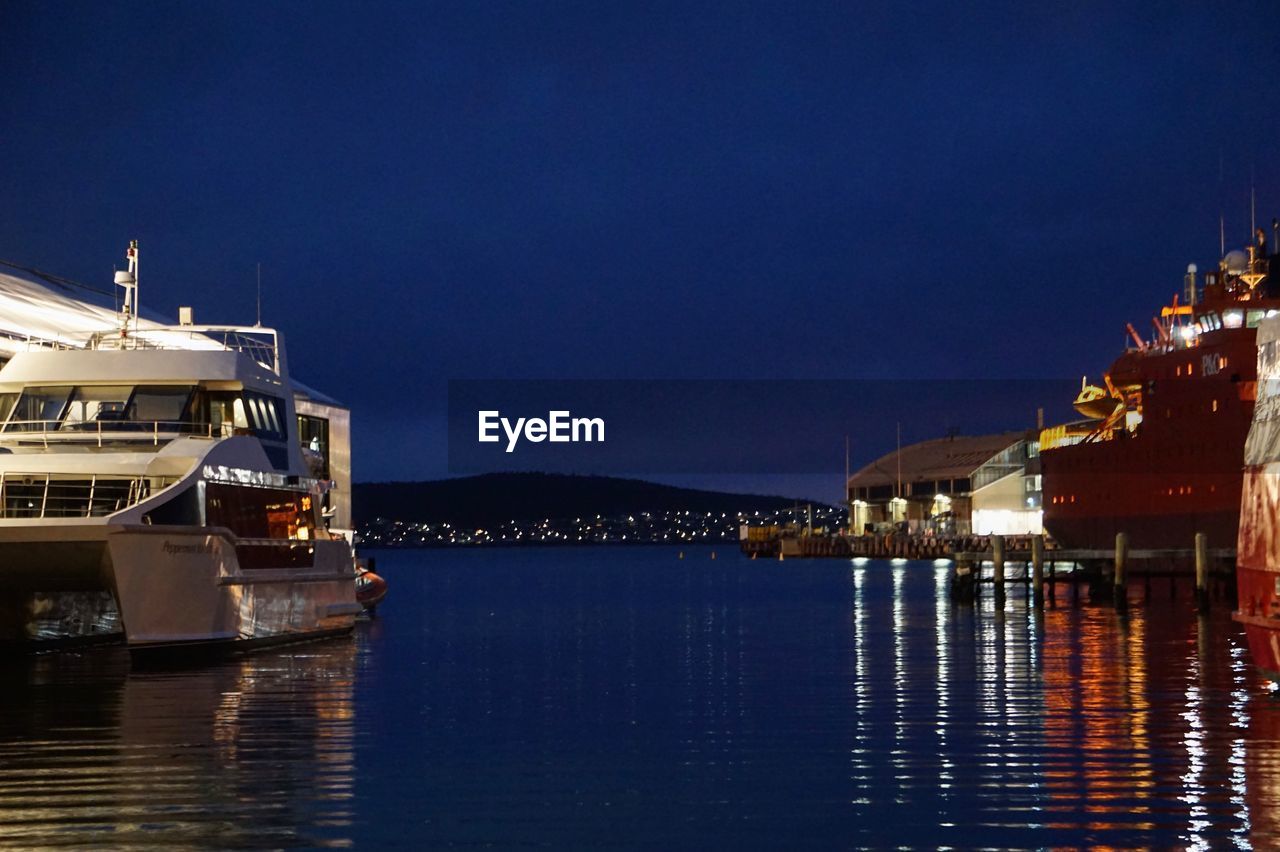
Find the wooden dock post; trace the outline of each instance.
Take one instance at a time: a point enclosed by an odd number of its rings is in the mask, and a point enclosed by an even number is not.
[[[1207,535],[1198,531],[1195,535],[1195,569],[1196,573],[1195,586],[1195,594],[1198,608],[1200,612],[1207,612],[1209,607],[1208,584],[1209,565],[1207,541]]]
[[[1127,563],[1129,548],[1128,535],[1120,531],[1116,536],[1113,583],[1113,596],[1116,609],[1120,612],[1127,611]]]
[[[973,565],[966,554],[958,555],[953,567],[951,579],[951,595],[953,602],[969,603],[973,601],[977,584],[977,580]]]
[[[1033,583],[1033,602],[1035,607],[1042,607],[1044,599],[1044,542],[1043,535],[1034,535],[1031,544]]]
[[[1005,545],[1004,536],[994,534],[991,538],[993,569],[993,587],[995,603],[997,608],[1002,608],[1005,602],[1005,589],[1004,585],[1005,579]]]

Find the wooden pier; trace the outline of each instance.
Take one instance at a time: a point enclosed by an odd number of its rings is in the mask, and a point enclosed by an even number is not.
[[[1151,598],[1153,579],[1167,578],[1172,592],[1179,578],[1193,579],[1197,604],[1204,610],[1212,598],[1234,597],[1235,548],[1209,548],[1204,533],[1196,533],[1186,548],[1130,548],[1127,534],[1118,533],[1114,549],[1048,548],[1044,535],[998,536],[975,536],[944,538],[887,534],[874,536],[779,535],[741,540],[741,550],[755,558],[865,558],[946,560],[952,563],[951,594],[957,602],[973,602],[988,585],[998,606],[1004,604],[1009,584],[1023,584],[1037,606],[1056,603],[1057,587],[1066,583],[1074,600],[1078,600],[1081,588],[1087,589],[1091,601],[1110,601],[1120,612],[1128,608],[1130,585],[1139,580],[1147,598]]]
[[[1002,536],[992,536],[992,550],[956,552],[950,586],[953,599],[962,603],[977,600],[984,585],[990,585],[997,605],[1002,605],[1010,582],[1026,586],[1036,606],[1042,606],[1046,597],[1054,604],[1058,584],[1069,584],[1073,600],[1078,600],[1080,587],[1087,588],[1091,601],[1111,601],[1120,612],[1128,608],[1131,581],[1141,578],[1146,598],[1151,596],[1153,578],[1168,578],[1172,592],[1178,578],[1194,578],[1195,597],[1199,607],[1206,610],[1211,599],[1234,596],[1235,548],[1208,548],[1205,534],[1197,533],[1190,548],[1130,549],[1127,535],[1119,533],[1114,549],[1045,549],[1043,536],[1033,536],[1030,549],[1014,551],[1007,550]]]

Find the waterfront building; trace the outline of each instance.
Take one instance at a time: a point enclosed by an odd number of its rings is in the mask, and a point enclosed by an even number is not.
[[[1033,534],[1042,532],[1038,440],[1035,432],[1007,432],[976,436],[950,436],[907,445],[868,464],[849,478],[847,488],[853,531],[859,533],[903,525],[911,532],[944,535]]]

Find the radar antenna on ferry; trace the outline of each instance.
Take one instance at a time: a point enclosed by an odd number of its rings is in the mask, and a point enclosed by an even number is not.
[[[129,323],[133,321],[135,334],[137,330],[138,300],[138,240],[131,240],[126,253],[126,259],[128,263],[128,269],[116,271],[114,280],[116,284],[124,288],[124,298],[120,315],[121,326],[120,330],[122,339],[129,337]]]

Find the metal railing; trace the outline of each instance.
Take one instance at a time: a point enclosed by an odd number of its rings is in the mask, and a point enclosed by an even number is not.
[[[264,328],[208,326],[150,326],[131,330],[123,336],[118,328],[66,333],[54,338],[31,336],[26,337],[26,349],[81,350],[136,350],[233,351],[242,353],[273,372],[280,373],[278,341],[274,330]]]
[[[108,443],[129,442],[147,442],[155,446],[178,437],[224,438],[236,433],[230,423],[218,424],[176,420],[138,421],[118,420],[102,420],[75,422],[51,419],[47,420],[12,420],[0,426],[0,444],[9,443],[38,442],[46,448],[51,443],[95,443],[99,448]]]
[[[0,471],[0,519],[85,518],[109,515],[145,500],[152,492],[150,479],[144,477],[129,477],[83,474],[68,476],[45,473],[20,473]]]

